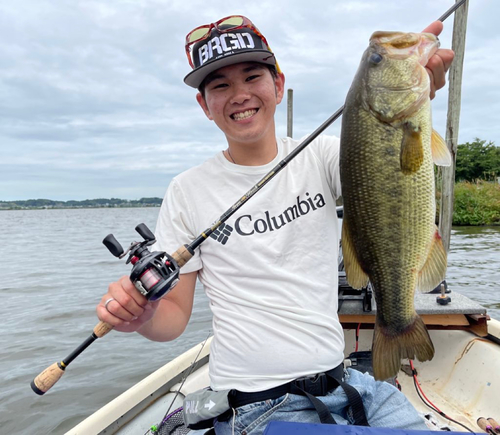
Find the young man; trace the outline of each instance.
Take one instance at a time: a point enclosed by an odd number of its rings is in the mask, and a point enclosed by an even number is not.
[[[216,433],[261,433],[270,420],[320,422],[312,399],[297,391],[280,394],[281,388],[297,379],[331,371],[356,389],[362,397],[364,412],[370,425],[424,430],[425,424],[402,394],[393,387],[354,370],[342,371],[344,338],[337,314],[338,294],[337,262],[339,239],[335,202],[340,195],[337,137],[321,136],[313,142],[274,179],[202,244],[194,256],[182,269],[180,283],[160,301],[148,303],[125,276],[111,285],[97,308],[98,317],[123,332],[138,332],[153,341],[172,341],[184,331],[191,314],[196,278],[200,279],[210,300],[214,333],[210,362],[210,385],[213,391],[232,390],[238,399],[230,418],[214,419]],[[264,37],[246,17],[232,16],[195,29],[187,35],[186,51],[193,71],[185,77],[186,84],[198,89],[197,100],[204,112],[225,134],[228,148],[208,161],[174,178],[167,191],[157,223],[155,249],[171,253],[197,236],[298,145],[298,140],[276,138],[274,114],[283,97],[285,79]],[[343,424],[357,422],[342,388],[329,388],[321,398],[337,422]],[[432,94],[445,83],[445,73],[453,58],[452,50],[439,50],[427,64],[432,83]],[[441,33],[442,23],[435,22],[424,31]]]

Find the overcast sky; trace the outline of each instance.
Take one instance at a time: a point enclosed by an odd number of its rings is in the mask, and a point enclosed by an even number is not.
[[[266,36],[286,76],[286,86],[294,90],[294,137],[301,137],[313,131],[341,106],[370,36],[376,30],[420,31],[447,10],[454,0],[344,0],[270,1],[128,0],[8,0],[0,2],[0,200],[44,198],[65,200],[110,197],[133,199],[149,196],[162,197],[171,178],[180,172],[203,161],[226,147],[224,138],[214,124],[207,120],[195,100],[195,91],[182,82],[189,69],[184,50],[184,37],[193,28],[231,14],[247,15]],[[496,0],[471,0],[469,7],[459,143],[481,138],[500,144],[499,32],[500,2]],[[433,103],[434,126],[444,137],[448,93],[442,89]],[[282,103],[276,115],[279,135],[286,135],[286,104]],[[441,37],[442,47],[451,47],[453,17],[447,20]],[[340,135],[340,125],[338,120],[327,132]]]

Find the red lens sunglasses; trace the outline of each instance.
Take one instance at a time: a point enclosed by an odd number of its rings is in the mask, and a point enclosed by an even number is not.
[[[202,25],[194,29],[187,34],[185,48],[189,64],[194,69],[194,65],[191,54],[191,48],[193,44],[209,37],[211,31],[214,27],[221,33],[227,33],[238,29],[247,27],[254,31],[264,43],[271,53],[272,51],[266,39],[253,23],[247,18],[241,15],[232,15],[227,17],[226,17],[219,20],[214,23]],[[278,73],[282,73],[277,62],[276,61],[276,66]]]

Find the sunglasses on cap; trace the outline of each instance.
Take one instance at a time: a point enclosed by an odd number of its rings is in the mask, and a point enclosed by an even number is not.
[[[213,23],[202,25],[197,27],[187,34],[186,39],[185,48],[188,61],[191,67],[195,68],[192,56],[192,48],[194,44],[208,38],[214,28],[221,34],[244,28],[249,28],[259,37],[266,46],[268,50],[272,53],[272,51],[266,39],[254,24],[247,18],[241,15],[232,15],[221,19]],[[278,63],[276,61],[276,68],[278,73],[281,73]]]

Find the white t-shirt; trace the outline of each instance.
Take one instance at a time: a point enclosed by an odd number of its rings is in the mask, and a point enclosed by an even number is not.
[[[340,196],[339,159],[339,139],[323,135],[307,147],[196,250],[195,256],[181,269],[182,273],[197,271],[209,299],[213,317],[214,338],[212,342],[209,370],[213,390],[234,389],[249,392],[265,390],[301,377],[334,368],[343,361],[344,337],[337,315],[338,301],[338,272],[337,263],[339,238],[335,199]],[[265,166],[242,166],[231,163],[220,153],[206,162],[175,177],[168,188],[159,216],[156,230],[157,242],[153,249],[171,253],[181,246],[190,242],[219,219],[222,214],[301,142],[288,138],[278,140],[278,156]]]

